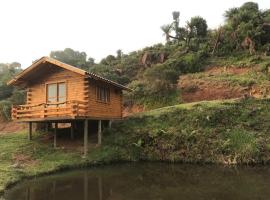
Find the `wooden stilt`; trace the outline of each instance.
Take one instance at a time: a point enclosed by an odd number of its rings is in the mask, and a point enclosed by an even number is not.
[[[86,158],[88,151],[88,121],[86,118],[84,121],[84,155]]]
[[[101,145],[102,143],[102,122],[100,119],[98,122],[98,145]]]
[[[112,124],[112,120],[109,120],[109,124],[108,127],[111,128]]]
[[[32,140],[32,122],[29,122],[29,128],[28,139],[31,140]]]
[[[71,133],[70,131],[70,136],[73,141],[74,137],[74,124],[75,123],[71,122],[71,131],[70,129]]]
[[[49,131],[49,122],[46,122],[45,127],[45,132],[48,133]]]
[[[57,135],[58,123],[55,123],[54,132],[54,148],[58,147],[57,146]]]

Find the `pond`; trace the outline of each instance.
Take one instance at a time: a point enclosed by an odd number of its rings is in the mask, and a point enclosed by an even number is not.
[[[7,200],[183,200],[259,200],[270,199],[270,167],[237,167],[237,168],[208,165],[164,164],[166,163],[139,163],[135,164],[125,164],[71,171],[24,181],[7,191],[4,197]]]

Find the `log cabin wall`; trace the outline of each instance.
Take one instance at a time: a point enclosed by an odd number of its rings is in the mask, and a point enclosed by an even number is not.
[[[89,80],[89,91],[88,106],[88,112],[90,116],[97,118],[121,118],[122,116],[122,90],[111,85],[100,81]],[[97,96],[97,87],[99,86],[104,87],[109,89],[110,99],[109,97],[109,102],[106,103],[98,101]]]
[[[31,105],[46,103],[46,84],[51,83],[62,82],[66,82],[67,96],[67,101],[77,100],[80,101],[85,102],[85,105],[88,105],[86,115],[90,118],[118,119],[122,118],[122,90],[110,84],[104,82],[91,79],[85,77],[79,74],[56,66],[48,67],[48,69],[45,73],[36,76],[28,86],[27,99],[27,104],[33,104]],[[108,88],[110,92],[110,99],[108,103],[101,102],[97,100],[97,86],[100,86]]]
[[[51,83],[62,82],[66,82],[67,92],[67,101],[74,100],[83,100],[84,96],[84,78],[83,76],[65,69],[57,67],[50,68],[47,73],[43,74],[43,76],[39,77],[38,77],[29,85],[27,95],[27,104],[38,104],[45,103],[46,101],[46,84]]]

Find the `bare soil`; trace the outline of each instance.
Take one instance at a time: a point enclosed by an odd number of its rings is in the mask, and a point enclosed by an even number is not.
[[[133,114],[145,111],[144,107],[143,106],[134,104],[134,105],[124,107],[123,112],[123,117],[126,117]]]
[[[1,120],[0,121],[0,135],[3,134],[7,134],[17,132],[25,129],[26,128],[25,125],[26,124],[13,122],[8,122]]]
[[[188,75],[183,75],[180,79],[178,86],[181,91],[182,102],[194,102],[208,100],[219,100],[226,99],[239,98],[248,95],[248,97],[255,88],[251,88],[231,85],[228,83],[219,81],[215,81],[205,80],[201,78],[192,78]],[[224,73],[229,74],[242,74],[247,73],[252,69],[250,68],[223,67],[217,66],[209,68],[205,71],[205,75],[212,76]]]

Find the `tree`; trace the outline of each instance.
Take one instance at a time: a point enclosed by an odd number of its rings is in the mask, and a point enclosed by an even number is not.
[[[117,59],[121,59],[123,55],[123,53],[121,49],[120,49],[116,51],[117,56],[116,57]]]
[[[175,11],[172,13],[173,17],[173,22],[170,24],[166,24],[160,27],[166,37],[166,41],[169,42],[171,38],[172,39],[177,41],[179,45],[182,41],[184,42],[186,47],[190,48],[190,41],[194,38],[196,41],[197,46],[205,36],[206,38],[207,32],[207,24],[206,20],[199,16],[193,17],[192,16],[191,20],[186,23],[186,27],[179,27],[180,16],[180,12]],[[171,34],[174,33],[174,35]]]
[[[243,48],[248,49],[251,54],[255,52],[255,49],[259,49],[262,46],[269,42],[267,35],[269,35],[270,31],[266,30],[265,26],[267,11],[261,12],[257,3],[251,2],[245,2],[241,7],[237,8],[232,8],[225,12],[225,20],[226,18],[224,29],[225,30],[224,35],[224,39],[228,43],[230,43],[233,48],[237,50]]]
[[[115,56],[111,55],[106,56],[108,57],[102,59],[100,62],[100,64],[105,65],[113,66],[114,65],[116,60],[117,60]]]
[[[58,60],[76,67],[89,71],[89,68],[94,65],[94,59],[92,58],[88,58],[87,60],[87,54],[84,52],[74,51],[74,50],[70,48],[67,48],[62,51],[51,51],[50,56],[51,57]]]

